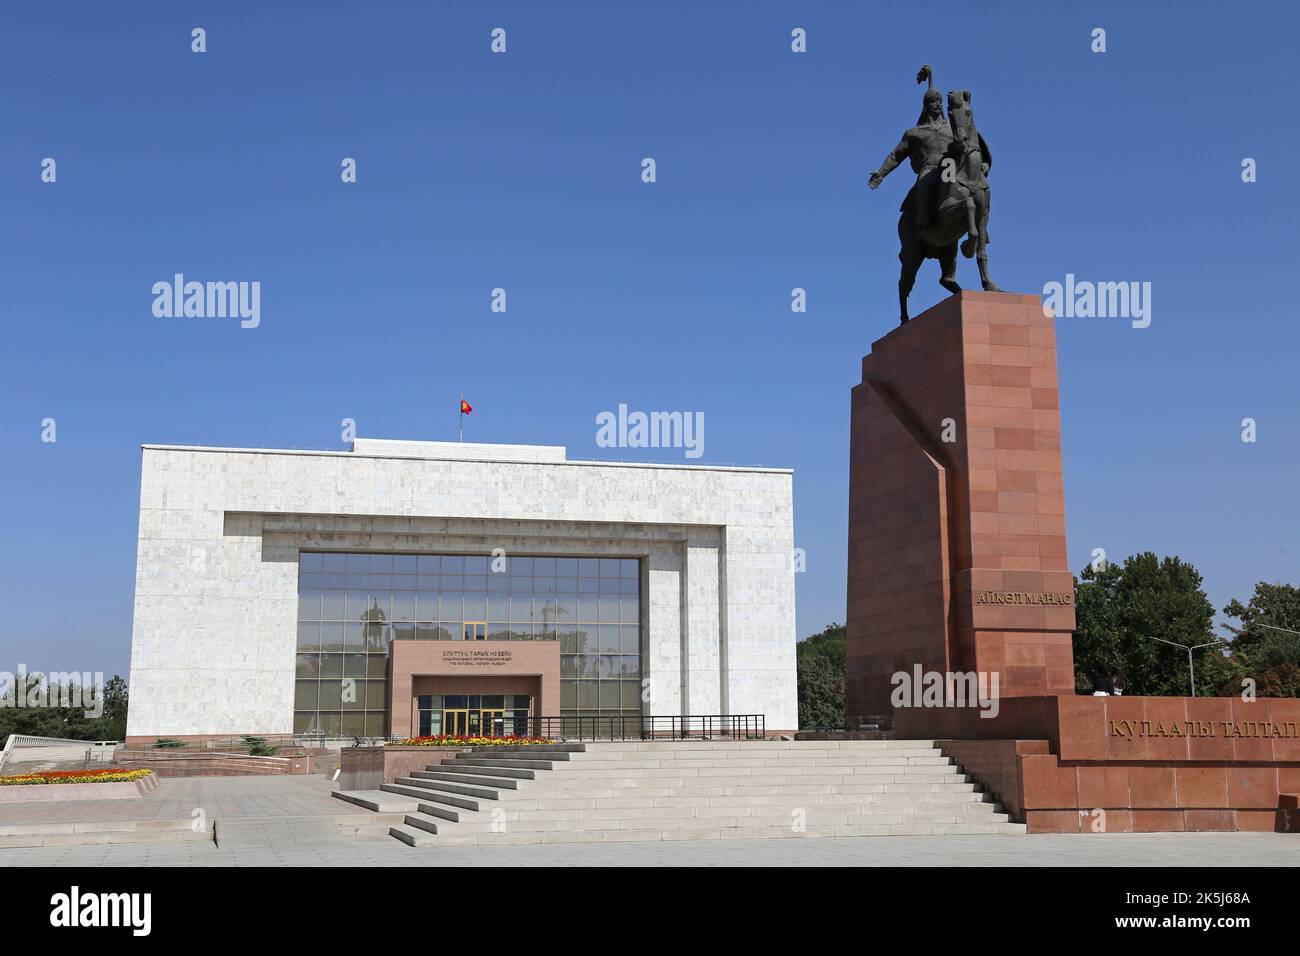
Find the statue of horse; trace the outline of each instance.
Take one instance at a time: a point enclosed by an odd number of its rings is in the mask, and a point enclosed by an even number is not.
[[[907,302],[920,266],[928,257],[938,260],[941,267],[940,284],[953,294],[962,290],[955,277],[958,246],[966,258],[976,256],[984,291],[1000,291],[988,275],[987,256],[990,189],[986,176],[991,164],[991,153],[976,128],[970,106],[971,94],[967,89],[948,92],[948,119],[953,138],[939,170],[940,182],[935,199],[935,211],[924,228],[919,227],[914,210],[906,207],[901,213],[898,224],[901,269],[899,283],[900,323],[909,321]]]

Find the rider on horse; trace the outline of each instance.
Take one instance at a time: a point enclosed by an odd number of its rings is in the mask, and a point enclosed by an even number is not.
[[[943,112],[943,98],[941,92],[933,86],[933,78],[929,67],[925,66],[918,74],[918,81],[927,80],[929,84],[923,98],[922,110],[917,125],[904,133],[898,145],[888,154],[878,170],[871,175],[868,186],[873,190],[878,188],[884,178],[905,160],[909,160],[917,179],[900,206],[900,211],[913,210],[918,232],[924,231],[932,220],[939,193],[940,167],[953,142],[952,132]]]

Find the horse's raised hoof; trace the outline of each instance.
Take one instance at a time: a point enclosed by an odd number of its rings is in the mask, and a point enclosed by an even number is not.
[[[954,277],[941,277],[939,281],[940,285],[951,293],[955,294],[961,292],[961,287]]]
[[[984,291],[991,292],[1000,292],[1002,291],[998,285],[991,280],[987,280],[982,283]]]
[[[972,237],[969,237],[961,243],[960,250],[963,256],[968,259],[973,257],[977,246],[976,240]]]

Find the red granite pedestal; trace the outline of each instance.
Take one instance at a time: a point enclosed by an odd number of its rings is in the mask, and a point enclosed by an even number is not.
[[[1002,697],[1073,693],[1071,634],[1074,628],[1073,583],[1066,556],[1054,326],[1036,296],[962,291],[876,341],[862,363],[862,382],[852,391],[846,687],[846,712],[851,720],[890,713],[891,675],[920,663],[925,671],[997,673]]]
[[[1034,832],[1106,832],[1144,830],[1300,830],[1300,700],[1075,696],[1072,646],[1074,589],[1066,555],[1054,323],[1037,296],[962,291],[873,343],[852,396],[845,710],[850,728],[884,720],[899,738],[932,739],[988,787],[1011,815]],[[942,675],[939,700],[897,704],[896,690],[919,671]],[[982,679],[993,700],[963,701],[953,693],[962,674]]]

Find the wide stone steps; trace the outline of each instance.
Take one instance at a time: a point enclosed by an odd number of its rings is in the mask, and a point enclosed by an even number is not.
[[[489,845],[609,842],[666,842],[680,840],[814,838],[905,836],[974,835],[1008,835],[1025,833],[1025,825],[1010,823],[941,823],[937,824],[880,824],[839,826],[793,831],[790,826],[741,828],[725,827],[621,829],[581,831],[513,831],[480,833],[456,832],[431,836],[425,841],[416,842],[401,834],[392,834],[413,846],[434,845]]]
[[[636,742],[481,748],[383,786],[380,793],[335,794],[360,805],[395,810],[394,801],[405,801],[403,822],[389,828],[390,835],[411,846],[506,843],[600,842],[619,840],[730,839],[824,836],[870,836],[1024,832],[975,782],[929,741],[838,742]]]

